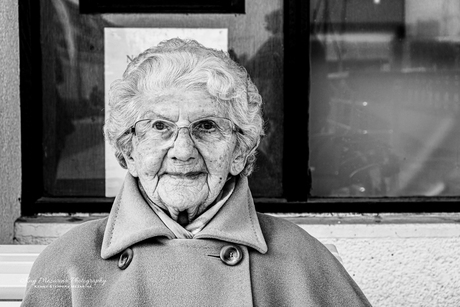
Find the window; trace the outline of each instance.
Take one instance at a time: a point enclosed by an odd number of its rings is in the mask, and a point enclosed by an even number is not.
[[[460,194],[460,166],[459,162],[460,146],[460,123],[458,116],[460,109],[460,64],[459,60],[460,6],[459,1],[441,0],[433,1],[405,0],[370,0],[362,1],[316,0],[310,2],[311,91],[310,102],[310,168],[312,176],[311,196],[316,197],[336,197],[376,199],[383,197],[397,197],[403,200],[438,200],[451,201]],[[438,207],[429,210],[442,209]]]
[[[109,212],[114,196],[107,193],[107,151],[102,134],[104,115],[107,32],[123,29],[131,31],[181,29],[225,29],[228,52],[250,72],[264,99],[267,134],[261,145],[256,170],[249,180],[258,211],[265,212],[397,212],[452,211],[451,205],[460,196],[458,152],[460,147],[458,114],[459,105],[459,61],[460,5],[454,0],[310,0],[263,0],[245,1],[245,14],[199,13],[153,13],[81,14],[78,0],[48,1],[20,1],[23,180],[22,210],[25,215],[41,212]],[[435,205],[421,208],[420,202]]]
[[[283,16],[283,2],[279,0],[246,1],[245,14],[230,14],[200,13],[187,6],[192,14],[152,13],[87,14],[81,13],[78,0],[42,1],[23,1],[20,8],[22,81],[21,91],[24,154],[23,199],[23,212],[108,211],[113,200],[114,193],[107,193],[120,188],[116,186],[108,188],[113,182],[107,162],[112,150],[105,145],[102,130],[104,119],[105,98],[109,70],[107,59],[113,56],[108,48],[117,48],[116,44],[129,44],[125,41],[112,39],[117,35],[145,40],[152,36],[152,30],[157,30],[153,36],[171,37],[178,36],[177,31],[189,34],[200,30],[205,32],[205,37],[215,29],[221,34],[230,55],[238,62],[246,67],[264,98],[267,127],[266,136],[261,144],[257,169],[252,176],[251,189],[255,197],[266,199],[284,199],[283,140],[284,133],[283,90],[284,59]],[[134,54],[121,55],[122,66],[126,67],[127,62]],[[219,1],[236,5],[241,9],[242,1]],[[178,1],[178,8],[184,5],[185,1]]]

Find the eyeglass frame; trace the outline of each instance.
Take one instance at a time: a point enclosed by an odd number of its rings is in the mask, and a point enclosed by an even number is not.
[[[135,136],[136,136],[136,133],[135,128],[138,123],[142,121],[155,120],[162,120],[166,122],[170,123],[177,127],[177,132],[174,133],[176,134],[174,138],[175,139],[176,139],[181,129],[186,128],[189,132],[190,137],[194,140],[190,133],[190,129],[192,125],[193,124],[200,121],[208,119],[212,119],[211,120],[216,118],[228,120],[231,124],[232,128],[232,133],[239,132],[237,133],[244,134],[243,130],[230,119],[225,117],[214,116],[210,116],[194,120],[187,125],[182,126],[178,126],[177,124],[167,119],[161,119],[147,118],[138,120],[131,126],[127,129],[125,131],[122,135],[131,134]]]

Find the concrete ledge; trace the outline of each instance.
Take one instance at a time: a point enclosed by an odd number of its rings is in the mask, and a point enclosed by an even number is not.
[[[313,236],[321,240],[325,239],[366,238],[374,239],[381,238],[460,238],[460,214],[454,213],[435,213],[433,214],[393,214],[371,215],[328,215],[295,216],[289,215],[281,216],[297,224]]]
[[[384,214],[380,215],[324,214],[309,215],[303,214],[271,214],[294,222],[318,239],[357,238],[460,238],[460,213],[436,213],[434,214]],[[48,244],[75,226],[84,222],[100,218],[106,217],[106,214],[82,214],[70,215],[62,214],[31,217],[22,217],[15,222],[15,244]]]
[[[101,214],[91,215],[87,214],[83,215],[73,215],[71,216],[63,214],[61,215],[54,215],[31,217],[22,217],[15,222],[15,233],[14,242],[17,244],[49,244],[75,226],[88,221],[105,217],[108,214]]]
[[[320,240],[326,239],[349,238],[367,238],[371,239],[386,238],[460,238],[460,224],[449,224],[442,223],[438,224],[395,224],[367,225],[363,224],[359,225],[350,224],[332,225],[299,224],[299,226],[306,230],[310,234]]]
[[[457,223],[460,224],[460,213],[395,213],[373,214],[360,214],[344,213],[322,214],[312,214],[298,213],[286,214],[272,213],[272,215],[285,218],[299,224],[326,224],[330,225],[339,224],[366,224],[370,225],[391,224],[435,224],[444,223],[453,224]]]

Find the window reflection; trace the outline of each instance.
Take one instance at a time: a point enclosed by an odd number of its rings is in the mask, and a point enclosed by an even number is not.
[[[103,47],[103,27],[110,25],[99,16],[79,15],[78,3],[71,1],[54,1],[42,1],[41,15],[42,19],[41,33],[42,51],[44,128],[43,135],[45,194],[49,196],[89,195],[94,196],[102,194],[104,190],[104,168],[103,164],[104,154],[103,140],[101,132],[104,120]]]
[[[458,118],[460,86],[460,2],[455,0],[364,0],[310,0],[311,89],[310,94],[310,167],[312,174],[312,196],[447,196],[460,195],[460,122]]]
[[[283,188],[282,183],[282,154],[284,127],[283,100],[284,60],[283,39],[283,12],[280,8],[269,13],[264,16],[264,28],[270,35],[250,59],[244,62],[239,61],[247,70],[263,99],[264,109],[265,131],[265,135],[258,148],[257,162],[255,171],[251,178],[253,185],[257,185],[264,186],[267,191],[271,191],[270,195],[282,195]],[[267,181],[266,178],[272,179]],[[267,192],[264,196],[268,196]]]

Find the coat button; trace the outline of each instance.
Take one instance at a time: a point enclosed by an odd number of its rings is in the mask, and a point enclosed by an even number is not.
[[[243,256],[242,250],[237,246],[232,245],[223,246],[220,252],[220,258],[224,263],[228,265],[233,266],[237,264],[242,260]]]
[[[123,251],[119,258],[118,265],[118,267],[122,270],[126,269],[129,265],[133,258],[133,252],[131,248],[128,248],[124,251]]]

